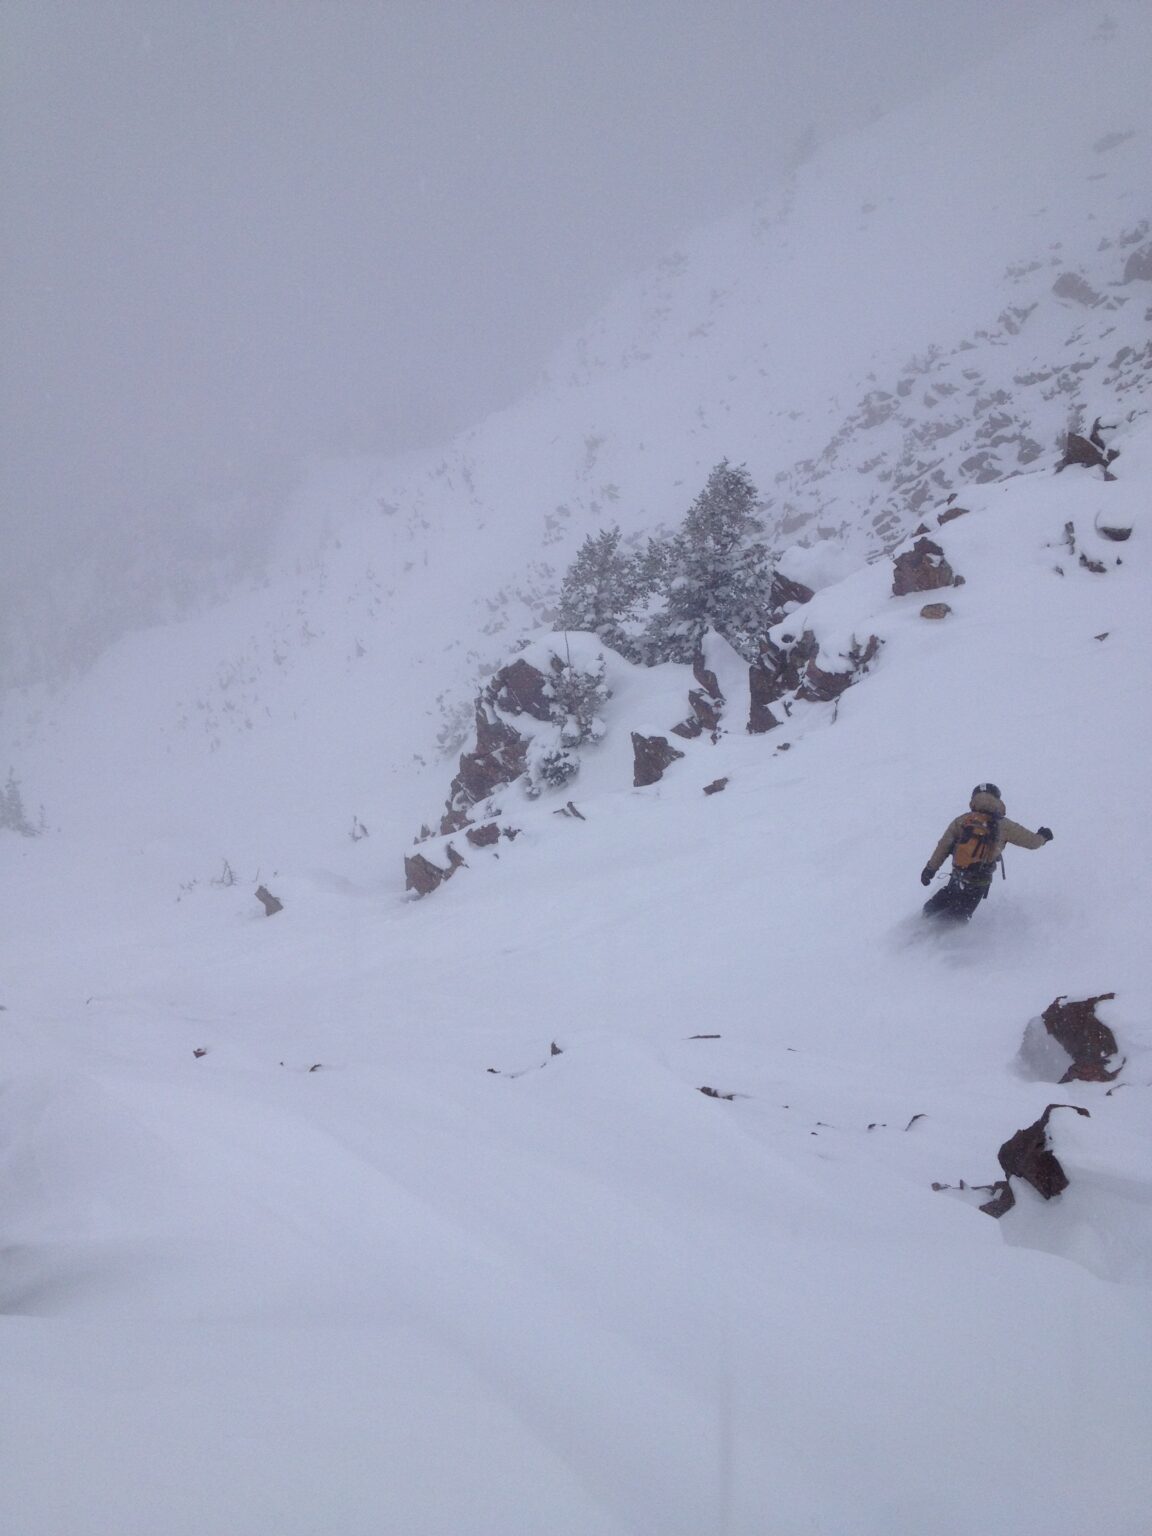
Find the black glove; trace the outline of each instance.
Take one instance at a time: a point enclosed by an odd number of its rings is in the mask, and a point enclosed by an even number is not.
[[[1053,839],[1053,834],[1052,830],[1044,826],[1037,828],[1037,835],[1043,839],[1046,844]]]
[[[922,885],[926,887],[931,884],[935,877],[935,872],[926,866],[921,873],[920,878]]]

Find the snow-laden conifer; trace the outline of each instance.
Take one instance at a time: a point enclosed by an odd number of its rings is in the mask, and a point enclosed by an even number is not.
[[[704,489],[692,505],[668,553],[667,601],[664,610],[656,615],[649,630],[654,660],[691,662],[708,627],[718,632],[747,660],[754,659],[766,621],[770,577],[757,491],[745,466],[734,467],[725,459],[712,470]]]
[[[595,634],[604,643],[635,660],[635,645],[626,628],[635,617],[645,594],[644,574],[639,559],[621,550],[621,530],[612,526],[586,538],[563,579],[557,615],[557,628]]]

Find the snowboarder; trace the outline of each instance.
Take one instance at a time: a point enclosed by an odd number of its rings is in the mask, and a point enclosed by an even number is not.
[[[928,901],[923,908],[924,915],[960,921],[969,920],[981,900],[988,895],[995,870],[1006,844],[1037,850],[1053,838],[1052,830],[1043,826],[1032,832],[1007,818],[998,787],[990,782],[976,786],[971,795],[969,812],[954,819],[949,825],[921,874],[922,885],[929,886],[947,857],[952,856],[953,865],[948,884]]]

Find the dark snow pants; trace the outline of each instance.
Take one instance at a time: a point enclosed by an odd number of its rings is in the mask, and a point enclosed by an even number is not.
[[[947,884],[927,901],[923,908],[923,915],[958,922],[970,920],[980,902],[987,895],[991,885],[992,871],[977,874],[963,873],[954,870]]]

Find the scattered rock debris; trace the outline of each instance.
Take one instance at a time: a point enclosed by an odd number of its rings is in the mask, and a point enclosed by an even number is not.
[[[255,895],[264,907],[266,916],[270,917],[283,910],[283,903],[264,886],[260,885],[256,890]]]

